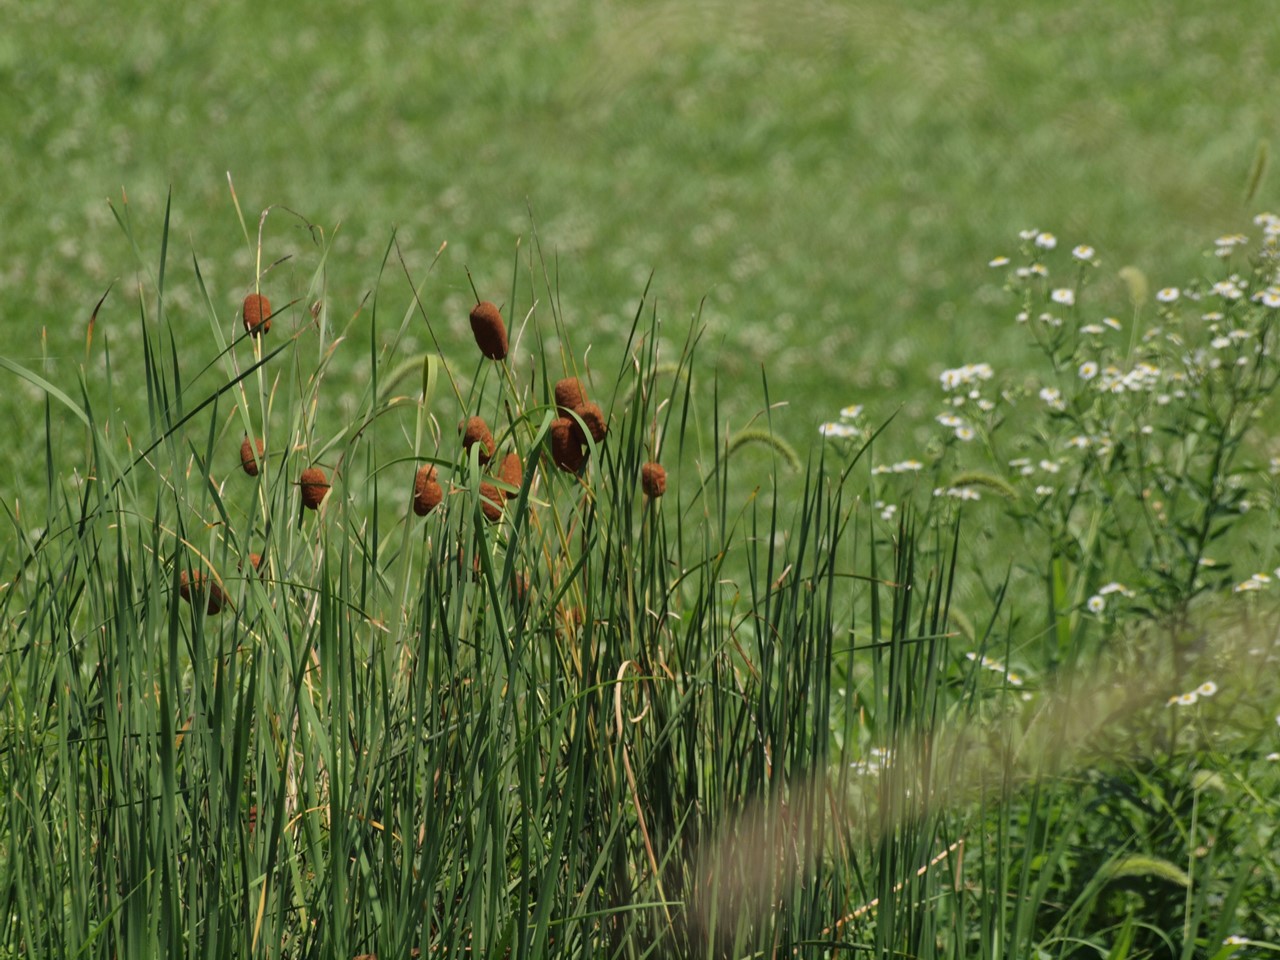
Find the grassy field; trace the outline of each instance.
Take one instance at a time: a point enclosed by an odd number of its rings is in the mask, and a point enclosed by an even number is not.
[[[199,303],[188,262],[194,250],[219,310],[229,316],[253,278],[254,261],[228,194],[230,172],[250,226],[267,205],[287,205],[334,241],[328,282],[334,317],[355,315],[394,229],[415,273],[448,243],[423,299],[453,338],[466,339],[467,265],[486,297],[506,296],[517,242],[535,224],[558,274],[564,313],[610,368],[649,274],[674,341],[704,300],[708,359],[734,387],[726,401],[739,423],[756,410],[736,389],[755,386],[766,362],[776,398],[792,405],[775,422],[789,440],[808,444],[820,412],[863,401],[886,413],[907,403],[946,366],[1000,360],[1016,335],[984,265],[1031,226],[1095,247],[1108,267],[1134,262],[1154,279],[1194,273],[1214,236],[1236,231],[1277,196],[1272,175],[1249,207],[1242,204],[1243,183],[1260,139],[1278,140],[1272,98],[1280,30],[1262,0],[1217,11],[1192,3],[1087,3],[1047,13],[1014,3],[816,4],[791,13],[770,4],[492,4],[479,11],[420,4],[209,5],[173,16],[146,5],[11,4],[0,48],[1,118],[12,133],[0,147],[5,216],[0,265],[7,356],[39,358],[45,330],[53,369],[76,369],[92,304],[115,282],[98,323],[123,365],[137,361],[136,312],[127,299],[136,264],[107,206],[127,193],[147,263],[154,264],[167,191],[174,190],[172,306],[193,311]],[[278,210],[267,223],[267,261],[310,245],[300,221]],[[27,397],[10,395],[3,414],[20,417]],[[119,396],[123,410],[140,410],[140,397]],[[426,347],[419,327],[406,345]]]
[[[0,231],[0,416],[17,426],[0,466],[0,805],[0,955],[386,957],[411,954],[663,956],[1226,957],[1280,952],[1280,693],[1275,682],[1280,452],[1272,422],[1280,282],[1275,268],[1277,175],[1259,160],[1277,138],[1280,26],[1261,0],[1214,12],[1189,3],[1082,4],[1036,12],[1014,3],[711,4],[213,5],[165,13],[141,3],[98,9],[0,2],[5,231]],[[561,469],[551,382],[577,372],[612,420],[579,471]],[[525,469],[512,479],[458,446],[454,425],[479,414]],[[501,303],[513,346],[506,364],[479,358],[468,313],[478,298]],[[415,469],[438,469],[446,505],[420,520],[408,503]],[[258,287],[277,308],[267,337],[244,335],[241,303]],[[302,469],[321,464],[334,485],[317,513],[303,509]],[[266,437],[255,476],[236,457],[245,433]],[[651,459],[670,469],[665,497],[637,480]]]

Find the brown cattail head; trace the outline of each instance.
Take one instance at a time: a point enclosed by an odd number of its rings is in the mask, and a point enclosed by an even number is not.
[[[217,615],[226,603],[227,597],[220,584],[214,579],[199,571],[189,574],[185,570],[180,573],[179,593],[182,598],[189,603],[201,602],[207,595],[206,610],[209,615]]]
[[[491,302],[481,301],[470,312],[470,324],[477,344],[484,356],[493,360],[503,360],[508,354],[508,341],[506,329],[498,308]]]
[[[583,462],[582,442],[576,421],[564,418],[554,420],[550,428],[550,441],[552,457],[557,467],[564,471],[576,473],[580,468]]]
[[[415,477],[413,503],[414,513],[418,516],[425,516],[433,510],[443,501],[443,490],[437,479],[437,472],[435,467],[431,465],[424,465],[418,469]]]
[[[666,485],[666,471],[659,463],[649,462],[642,465],[641,476],[642,487],[645,494],[651,498],[661,497],[665,493]]]
[[[303,471],[300,478],[300,485],[303,504],[308,508],[314,510],[318,508],[330,489],[330,485],[323,470],[317,467],[310,467]]]
[[[607,424],[601,408],[595,402],[586,402],[575,411],[585,426],[587,431],[597,445],[603,441],[607,433]]]
[[[499,467],[498,478],[506,484],[517,489],[521,486],[523,477],[522,463],[519,456],[516,452],[509,452],[503,459]],[[508,491],[503,490],[502,493],[504,497],[513,495]]]
[[[242,316],[246,331],[255,337],[270,331],[271,325],[271,306],[269,301],[265,296],[255,292],[247,295],[243,301]]]
[[[574,411],[586,404],[586,396],[579,379],[575,377],[561,379],[555,384],[554,391],[555,401],[559,408],[560,417],[568,417],[570,411]]]
[[[249,556],[252,568],[256,571],[261,571],[265,561],[264,555],[259,553],[251,552]]]
[[[481,498],[481,508],[485,518],[491,522],[497,522],[502,516],[503,493],[490,482],[481,482],[479,490]]]
[[[240,451],[242,467],[246,474],[256,477],[259,473],[259,461],[264,457],[264,441],[260,438],[251,441],[247,435],[242,442]]]
[[[479,457],[479,463],[484,464],[488,462],[494,453],[495,445],[489,429],[482,417],[472,416],[461,425],[464,449],[469,453],[472,446],[479,442],[481,446]]]

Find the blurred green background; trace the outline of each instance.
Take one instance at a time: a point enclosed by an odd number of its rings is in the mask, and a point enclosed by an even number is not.
[[[393,229],[418,282],[442,242],[448,244],[422,295],[445,349],[471,365],[468,266],[483,297],[507,301],[517,241],[535,224],[580,358],[589,343],[598,387],[610,374],[649,273],[673,342],[705,299],[703,360],[719,365],[727,417],[740,427],[760,406],[760,365],[767,366],[777,429],[802,449],[817,437],[816,425],[850,402],[927,419],[935,409],[937,371],[964,362],[1016,362],[1021,337],[988,259],[1015,248],[1017,230],[1033,226],[1096,247],[1106,271],[1134,262],[1159,286],[1222,269],[1207,253],[1216,235],[1244,229],[1253,213],[1278,203],[1274,171],[1246,206],[1243,186],[1260,141],[1277,143],[1280,27],[1270,0],[1243,0],[1216,8],[1190,0],[1029,4],[1022,0],[827,3],[499,2],[478,5],[396,2],[58,4],[0,1],[0,198],[0,319],[5,355],[73,391],[81,365],[91,386],[103,375],[105,342],[116,374],[111,403],[126,420],[142,421],[136,260],[107,203],[126,194],[147,269],[156,270],[166,194],[173,189],[168,298],[171,320],[193,332],[179,342],[184,364],[198,371],[216,352],[191,264],[194,251],[228,335],[255,268],[227,186],[230,172],[251,231],[263,207],[285,204],[336,238],[328,264],[329,305],[340,326],[373,287]],[[299,294],[319,258],[302,221],[278,209],[267,221],[263,262],[293,254],[298,276],[264,282],[277,305]],[[6,373],[0,416],[40,429],[41,394]],[[390,269],[382,293],[393,329],[411,300],[402,271]],[[0,487],[25,488],[40,457],[7,456],[0,466]],[[368,373],[368,338],[337,365],[353,390]],[[93,305],[114,281],[88,361],[84,333]],[[431,346],[424,325],[413,323],[404,353]],[[305,322],[301,305],[279,321],[286,332]]]

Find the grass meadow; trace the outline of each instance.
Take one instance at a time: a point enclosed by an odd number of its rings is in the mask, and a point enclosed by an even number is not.
[[[702,4],[290,5],[5,5],[0,70],[5,231],[0,231],[0,414],[13,426],[0,469],[0,956],[361,958],[410,956],[1212,958],[1280,953],[1279,440],[1273,422],[1280,301],[1280,204],[1272,162],[1280,27],[1261,0],[1215,12],[1189,3],[1087,3],[1042,11],[1001,3]]]

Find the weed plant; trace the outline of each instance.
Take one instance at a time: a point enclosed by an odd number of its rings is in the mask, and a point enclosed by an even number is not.
[[[9,359],[4,369],[43,392],[44,438],[25,447],[44,460],[48,521],[34,533],[5,499],[13,536],[0,553],[0,784],[0,953],[48,957],[761,956],[1225,956],[1228,936],[1275,939],[1277,887],[1266,740],[1276,734],[1270,686],[1243,668],[1198,693],[1198,714],[1147,704],[1153,683],[1120,684],[1108,668],[1133,663],[1175,611],[1191,622],[1190,602],[1098,613],[1055,600],[1036,634],[1013,569],[994,582],[973,564],[971,518],[908,498],[890,512],[869,453],[881,434],[871,429],[847,451],[821,447],[798,472],[770,428],[767,380],[758,423],[731,434],[722,425],[719,382],[698,362],[696,322],[673,350],[646,289],[616,371],[591,367],[534,237],[505,291],[474,290],[472,355],[401,354],[407,331],[420,324],[435,342],[434,273],[412,276],[393,237],[381,270],[405,272],[412,293],[391,312],[383,283],[343,321],[326,285],[330,242],[317,231],[309,265],[273,259],[264,213],[242,308],[230,315],[192,257],[205,317],[169,306],[169,229],[137,293],[143,368],[60,384]],[[1100,490],[1096,464],[1028,536],[1044,536],[1045,582],[1091,596],[1112,552],[1138,568],[1142,541],[1112,530],[1085,549],[1067,538]],[[1199,448],[1159,467],[1183,485],[1226,499],[1243,433],[1220,440],[1224,454],[1204,467]],[[325,391],[335,355],[367,347],[369,378],[354,417],[334,417]],[[143,376],[148,422],[128,423],[113,413],[114,380]],[[1203,653],[1178,640],[1182,677],[1238,648],[1216,638]],[[1111,659],[1055,648],[1064,615],[1074,644],[1127,641]],[[1067,369],[1078,355],[1046,324],[1045,355]],[[1249,623],[1219,615],[1232,637],[1262,638],[1263,606]],[[1100,418],[1087,384],[1068,400],[1068,416]],[[1187,494],[1178,519],[1228,516]],[[1246,406],[1274,388],[1260,358]],[[76,423],[76,443],[53,442],[60,416]],[[182,360],[195,340],[210,358],[194,373]],[[1183,582],[1156,569],[1138,586]],[[955,471],[951,444],[932,469]],[[989,471],[985,490],[1015,484]],[[1022,657],[1027,681],[1005,665]]]

